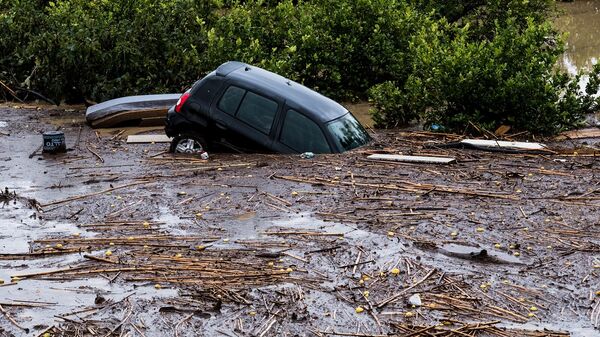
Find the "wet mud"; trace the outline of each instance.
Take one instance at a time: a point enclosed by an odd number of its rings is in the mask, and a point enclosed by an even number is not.
[[[301,160],[298,156],[213,153],[209,160],[167,154],[168,144],[126,144],[124,134],[145,131],[119,129],[97,132],[83,123],[80,111],[54,111],[52,119],[46,110],[0,107],[0,131],[0,187],[11,192],[0,200],[0,336],[465,336],[593,336],[600,333],[600,197],[598,152],[590,139],[548,144],[555,153],[542,155],[490,153],[480,151],[430,148],[431,144],[457,140],[459,136],[399,130],[374,132],[375,143],[353,152]],[[457,157],[457,163],[449,165],[407,164],[369,161],[365,157],[373,152]],[[65,132],[68,152],[54,155],[40,153],[41,132],[58,128]]]

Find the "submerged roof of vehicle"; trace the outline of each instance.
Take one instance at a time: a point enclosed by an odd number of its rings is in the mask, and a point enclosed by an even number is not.
[[[229,61],[218,67],[215,75],[230,78],[242,82],[250,87],[255,87],[261,91],[283,97],[291,106],[290,102],[304,108],[313,118],[322,122],[326,122],[340,117],[348,112],[345,108],[338,103],[298,83],[266,70],[240,62],[234,61]]]

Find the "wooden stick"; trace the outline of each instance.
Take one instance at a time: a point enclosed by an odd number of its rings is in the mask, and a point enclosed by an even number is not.
[[[152,181],[141,181],[128,184],[122,185],[104,190],[83,195],[75,196],[51,202],[44,204],[40,204],[41,207],[45,207],[55,205],[66,203],[73,201],[82,199],[102,194],[129,187],[143,184],[147,184]]]
[[[84,254],[83,257],[86,258],[97,261],[102,262],[114,264],[118,264],[118,262],[108,259],[98,257],[86,254]]]
[[[360,183],[356,182],[354,185],[364,187],[379,189],[395,190],[411,192],[418,192],[421,190],[429,191],[434,187],[436,192],[441,192],[455,194],[462,194],[483,197],[495,198],[511,200],[519,200],[519,198],[513,195],[503,194],[499,194],[481,191],[474,191],[449,187],[440,185],[418,184],[411,184],[413,188],[400,187],[394,184],[374,184]],[[346,185],[353,186],[354,183],[344,182],[329,183],[325,182],[308,180],[289,176],[279,176],[275,175],[274,177],[279,179],[317,185],[325,185],[335,187],[341,185]]]
[[[96,152],[91,149],[89,145],[86,146],[86,147],[88,151],[92,153],[99,161],[100,159],[100,162],[104,163],[104,159]]]
[[[436,327],[435,325],[431,325],[433,326],[426,327],[424,328],[413,332],[405,335],[400,336],[402,337],[411,337],[419,335]]]
[[[319,232],[310,232],[290,231],[283,231],[281,232],[263,232],[263,234],[270,235],[296,235],[317,236],[344,236],[344,233],[334,232],[335,233]]]
[[[9,87],[4,82],[0,81],[0,85],[6,89],[11,95],[12,96],[21,103],[24,103],[23,100],[22,100],[17,96],[16,92],[15,92]]]
[[[5,309],[0,304],[0,312],[2,312],[9,321],[17,327],[27,333],[29,332],[29,329],[27,329],[19,325]]]
[[[409,287],[403,290],[399,293],[388,298],[377,304],[377,308],[381,308],[390,303],[396,300],[410,290],[414,288],[425,281],[437,271],[434,267],[427,275],[417,282]]]

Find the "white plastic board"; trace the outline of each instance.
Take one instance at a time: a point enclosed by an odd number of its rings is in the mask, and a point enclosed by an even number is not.
[[[172,138],[165,136],[167,135],[161,134],[156,134],[152,135],[129,135],[127,139],[127,143],[167,143],[171,142]]]
[[[398,155],[388,154],[374,154],[367,157],[367,159],[375,160],[392,161],[404,162],[417,163],[444,164],[449,164],[455,162],[457,159],[449,157],[417,156]]]

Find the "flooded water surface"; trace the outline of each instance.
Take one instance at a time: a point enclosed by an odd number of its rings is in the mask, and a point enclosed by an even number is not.
[[[590,69],[592,65],[596,63],[600,57],[600,0],[594,0],[592,1],[577,1],[566,3],[561,3],[559,6],[563,13],[556,21],[557,28],[564,32],[568,32],[568,37],[566,43],[567,50],[563,56],[561,63],[570,73],[576,73],[578,69]]]

